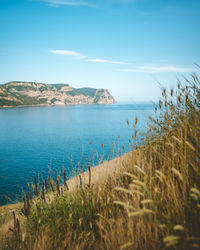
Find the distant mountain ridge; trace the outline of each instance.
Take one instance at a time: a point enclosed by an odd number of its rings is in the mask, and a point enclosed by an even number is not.
[[[0,85],[0,107],[14,106],[33,105],[57,105],[80,104],[110,104],[115,103],[115,99],[109,92],[107,89],[83,88],[74,88],[67,84],[60,84],[62,83],[54,84],[49,84],[30,82],[17,81],[13,81]]]

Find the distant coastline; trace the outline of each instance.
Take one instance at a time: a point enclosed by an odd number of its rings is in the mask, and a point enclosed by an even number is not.
[[[3,105],[5,106],[0,106],[0,109],[9,108],[16,108],[31,107],[59,107],[74,106],[79,106],[94,105],[109,105],[114,104],[119,102],[115,101],[114,103],[104,104],[89,103],[87,104],[88,103],[80,104],[59,104],[61,105],[57,104],[41,104],[25,105],[9,106]]]
[[[0,107],[6,108],[9,107],[37,106],[58,106],[71,105],[94,104],[112,104],[116,102],[114,98],[107,89],[98,89],[86,87],[77,89],[72,87],[68,84],[48,84],[28,82],[21,82],[15,81],[0,85]]]

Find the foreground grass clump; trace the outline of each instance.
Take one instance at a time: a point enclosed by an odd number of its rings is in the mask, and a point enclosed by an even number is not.
[[[200,248],[200,159],[199,155],[200,151],[200,115],[199,111],[200,105],[200,91],[199,87],[200,83],[196,75],[192,75],[192,81],[186,80],[186,85],[182,86],[178,82],[177,90],[172,90],[168,95],[165,89],[162,90],[162,97],[163,97],[155,111],[159,114],[157,119],[150,118],[151,122],[147,136],[145,146],[141,149],[143,160],[137,166],[135,165],[130,173],[124,173],[131,177],[131,183],[127,189],[115,188],[119,192],[128,193],[130,197],[124,197],[117,203],[126,209],[127,213],[135,228],[134,230],[131,224],[129,229],[132,233],[128,243],[132,244],[132,248],[147,249],[152,248],[157,249],[167,247],[172,247],[176,249],[192,249]]]
[[[65,197],[60,196],[54,198],[54,201],[49,204],[42,202],[41,201],[37,203],[37,211],[31,211],[31,212],[27,220],[27,229],[31,237],[26,243],[31,244],[32,239],[37,239],[38,243],[38,248],[42,242],[46,241],[45,244],[49,243],[48,244],[51,249],[59,248],[63,248],[68,246],[72,247],[74,242],[79,245],[86,246],[92,244],[95,238],[98,238],[99,232],[97,224],[98,214],[100,212],[101,206],[97,196],[95,197],[91,191],[92,190],[79,189],[76,193],[72,194],[68,193]],[[44,234],[45,239],[40,237]],[[34,241],[34,246],[36,244]]]
[[[102,183],[91,183],[91,173],[89,170],[89,184],[80,183],[76,188],[68,190],[65,186],[60,187],[58,183],[52,184],[52,192],[44,194],[44,186],[41,190],[41,194],[36,197],[31,206],[26,199],[25,216],[20,217],[20,229],[17,227],[5,237],[2,249],[138,249],[200,249],[200,139],[200,82],[196,75],[192,75],[191,80],[186,80],[184,84],[178,83],[177,88],[168,93],[166,89],[162,89],[162,98],[155,108],[156,118],[150,118],[149,130],[143,143],[143,147],[137,148],[137,118],[133,127],[132,143],[135,144],[135,151],[129,153],[121,158],[119,171],[111,171],[114,166],[110,166],[110,174]],[[102,170],[102,175],[106,174]]]

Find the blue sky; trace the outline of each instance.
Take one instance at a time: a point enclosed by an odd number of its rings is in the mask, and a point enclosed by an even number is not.
[[[0,83],[16,80],[31,81],[50,83],[68,83],[74,87],[88,86],[98,88],[107,88],[118,101],[155,101],[160,95],[158,81],[165,86],[171,87],[175,85],[177,77],[188,76],[191,72],[198,71],[193,63],[200,63],[200,35],[199,31],[200,23],[200,0],[194,0],[62,0],[0,0]]]

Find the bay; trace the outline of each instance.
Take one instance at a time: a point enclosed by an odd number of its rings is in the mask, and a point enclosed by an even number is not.
[[[131,150],[129,141],[133,132],[132,128],[128,126],[126,121],[129,120],[130,124],[134,123],[136,116],[140,119],[136,128],[144,133],[147,129],[147,124],[148,116],[153,114],[153,104],[147,103],[118,103],[110,105],[87,105],[65,106],[8,108],[0,109],[0,200],[2,204],[13,203],[21,200],[23,192],[27,190],[27,183],[33,182],[34,175],[41,179],[50,176],[55,177],[62,171],[63,167],[67,169],[67,178],[72,177],[78,166],[87,169],[88,165],[96,165],[100,156],[105,160],[115,157],[120,154],[124,154],[126,151]]]

